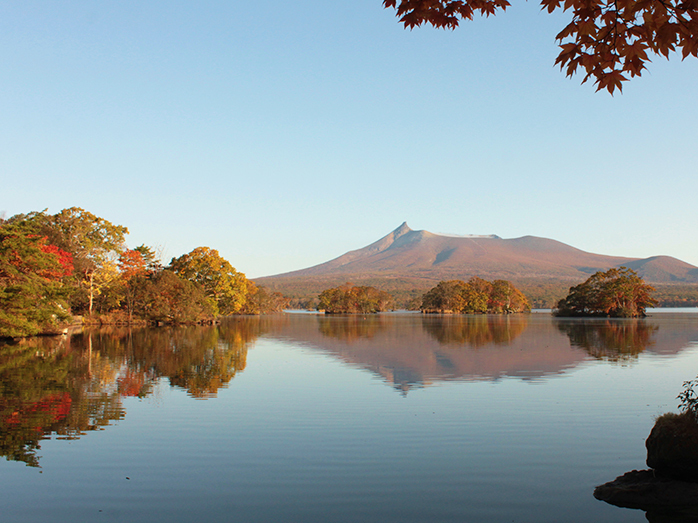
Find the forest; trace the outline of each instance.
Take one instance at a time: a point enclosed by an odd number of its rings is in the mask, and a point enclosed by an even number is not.
[[[217,317],[235,314],[257,314],[282,310],[287,302],[279,293],[270,293],[255,284],[238,271],[214,249],[203,246],[172,260],[167,266],[163,265],[155,249],[146,245],[128,248],[126,244],[127,228],[110,222],[78,207],[72,207],[51,215],[44,211],[17,215],[0,221],[0,337],[17,337],[57,333],[76,316],[81,316],[84,323],[110,324],[119,323],[212,323]]]

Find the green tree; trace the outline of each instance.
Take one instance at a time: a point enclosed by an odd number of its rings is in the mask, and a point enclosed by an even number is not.
[[[135,309],[144,307],[144,286],[146,281],[146,276],[150,273],[148,269],[146,260],[141,251],[135,249],[131,250],[128,249],[121,253],[118,263],[121,292],[123,299],[123,303],[126,308],[130,322],[132,322]]]
[[[646,307],[657,304],[651,295],[655,288],[645,283],[632,269],[621,267],[597,272],[581,284],[570,288],[568,296],[559,301],[553,313],[557,316],[589,316],[612,317],[644,317]]]
[[[228,315],[240,312],[246,304],[248,293],[248,281],[244,274],[237,271],[229,262],[219,255],[218,251],[207,247],[198,247],[189,253],[177,258],[173,258],[168,269],[185,279],[199,284],[208,298],[215,304],[217,314]]]
[[[133,250],[140,253],[145,266],[146,272],[151,273],[158,272],[163,269],[160,259],[159,254],[152,248],[145,245],[141,245],[134,248]]]
[[[651,53],[668,57],[671,52],[681,52],[682,58],[690,56],[698,57],[698,3],[694,0],[596,0],[592,2],[584,0],[541,0],[541,6],[550,13],[571,10],[572,20],[556,37],[561,51],[556,61],[570,77],[579,69],[585,73],[584,82],[591,78],[595,79],[597,90],[606,89],[611,93],[630,77],[640,76]],[[471,20],[476,12],[488,16],[511,5],[508,0],[383,0],[385,8],[395,8],[405,27],[412,28],[427,23],[440,28],[456,28],[461,20]]]
[[[129,231],[126,227],[114,224],[78,207],[71,207],[51,216],[41,213],[38,217],[41,223],[42,233],[46,235],[51,243],[70,253],[73,257],[75,269],[80,278],[77,282],[78,288],[85,291],[87,304],[83,305],[89,314],[93,312],[95,297],[102,293],[111,284],[115,282],[116,272],[116,261],[119,255],[125,249],[124,240]],[[81,306],[75,299],[73,303],[79,310]]]
[[[119,283],[113,286],[112,291],[117,294],[120,307],[126,311],[129,323],[133,323],[134,319],[147,320],[147,306],[156,299],[154,288],[159,281],[157,277],[163,269],[158,256],[152,248],[142,245],[132,249],[127,249],[120,254],[118,261]]]
[[[478,277],[474,277],[469,280],[465,286],[464,299],[465,297],[465,308],[460,312],[471,313],[488,313],[488,304],[493,287],[491,283]]]
[[[72,266],[69,255],[55,246],[47,243],[44,237],[38,235],[36,224],[31,219],[0,224],[0,337],[18,337],[58,331],[63,322],[69,318],[67,300],[67,290],[62,282],[63,278],[72,272]]]

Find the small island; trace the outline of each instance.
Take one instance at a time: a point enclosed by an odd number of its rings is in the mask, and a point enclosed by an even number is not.
[[[420,310],[424,313],[463,314],[502,314],[530,312],[531,306],[525,295],[510,282],[505,280],[497,280],[490,282],[478,277],[473,277],[467,282],[459,280],[442,281],[423,296]]]
[[[597,317],[630,318],[645,317],[646,308],[657,303],[650,295],[655,289],[646,283],[635,271],[626,267],[621,267],[597,272],[581,284],[571,287],[568,296],[558,302],[553,314],[559,317]]]
[[[390,294],[370,286],[354,286],[348,283],[341,286],[324,290],[319,296],[319,301],[318,310],[323,311],[327,314],[369,314],[387,311],[393,309],[394,299]]]

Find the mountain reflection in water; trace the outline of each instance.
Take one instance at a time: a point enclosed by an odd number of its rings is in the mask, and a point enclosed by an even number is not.
[[[333,316],[298,314],[282,314],[270,316],[230,318],[215,326],[143,329],[109,328],[84,331],[69,337],[35,338],[0,345],[0,453],[9,460],[25,462],[28,466],[39,466],[40,440],[48,438],[75,439],[125,417],[123,397],[146,397],[161,380],[197,399],[212,398],[247,366],[248,349],[261,337],[321,351],[353,366],[370,371],[402,393],[445,380],[496,380],[506,377],[534,380],[558,375],[591,358],[611,362],[631,362],[644,351],[671,356],[698,339],[698,324],[682,322],[667,330],[659,320],[559,320],[543,314],[496,316],[451,316],[408,314]]]
[[[519,315],[450,315],[384,314],[380,315],[337,315],[325,316],[289,315],[282,321],[274,323],[268,335],[293,341],[328,353],[347,363],[374,372],[403,393],[443,380],[495,380],[505,377],[540,379],[562,373],[591,357],[611,362],[630,362],[644,351],[666,354],[675,354],[698,337],[698,327],[663,333],[658,324],[650,318],[638,320],[559,320],[543,314]]]

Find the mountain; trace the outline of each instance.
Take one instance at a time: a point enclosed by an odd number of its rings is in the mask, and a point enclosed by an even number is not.
[[[332,260],[306,269],[255,279],[256,283],[291,296],[307,295],[347,282],[359,285],[373,285],[391,292],[424,291],[442,280],[459,279],[466,280],[474,276],[490,280],[497,279],[509,280],[526,292],[527,288],[558,295],[571,286],[583,281],[596,271],[622,266],[631,268],[647,281],[656,284],[698,284],[698,267],[668,256],[658,256],[642,259],[603,255],[586,252],[554,240],[532,236],[504,240],[496,235],[482,236],[455,236],[441,235],[422,230],[414,231],[404,222],[396,229],[368,246],[344,254]]]

